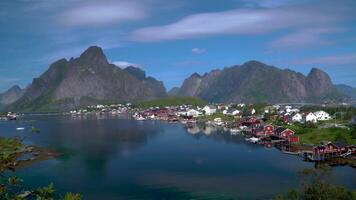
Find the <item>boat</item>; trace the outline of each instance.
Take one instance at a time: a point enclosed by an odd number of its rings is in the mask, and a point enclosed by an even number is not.
[[[251,142],[252,143],[256,143],[261,139],[254,137],[250,137],[252,138],[247,138],[244,140]]]
[[[224,123],[221,118],[215,118],[213,124],[217,126],[223,126],[224,124]]]
[[[235,134],[237,134],[241,132],[241,130],[237,128],[231,128],[230,131],[230,133],[234,135]]]
[[[20,127],[16,128],[16,130],[20,131],[26,129],[23,127]]]
[[[139,121],[142,121],[146,119],[144,117],[140,115],[141,116],[136,117],[135,119]]]

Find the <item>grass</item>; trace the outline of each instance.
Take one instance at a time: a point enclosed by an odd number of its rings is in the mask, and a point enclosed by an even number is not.
[[[299,125],[293,124],[295,125],[285,125],[284,127],[288,128],[294,131],[300,138],[300,142],[304,144],[320,144],[320,142],[325,141],[344,141],[348,143],[349,144],[356,144],[356,129],[354,128],[345,128],[333,127],[327,128],[305,127],[301,126],[303,125]]]
[[[224,121],[234,121],[234,117],[233,116],[229,116],[225,115],[222,113],[215,113],[211,115],[205,115],[201,117],[199,117],[199,120],[206,121],[212,121],[216,118],[221,118],[223,122]]]
[[[136,106],[144,108],[153,107],[157,107],[174,106],[185,105],[202,106],[207,104],[206,102],[198,98],[190,97],[165,97],[167,98],[163,98],[147,101],[141,102],[136,105]]]

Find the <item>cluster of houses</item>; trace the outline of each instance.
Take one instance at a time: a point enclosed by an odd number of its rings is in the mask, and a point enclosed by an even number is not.
[[[304,156],[308,159],[312,161],[323,161],[336,157],[345,157],[349,155],[356,154],[356,145],[349,145],[344,142],[340,141],[336,142],[326,142],[317,146],[314,146],[312,152],[305,152]]]
[[[67,113],[71,115],[74,116],[91,114],[110,114],[115,115],[128,112],[130,109],[131,111],[131,104],[129,103],[125,104],[118,104],[104,105],[100,104],[86,107],[87,108],[82,109],[72,110]]]
[[[289,105],[285,106],[275,105],[273,106],[277,111],[278,116],[284,121],[284,122],[289,124],[294,123],[316,123],[319,121],[324,121],[331,120],[332,118],[329,113],[326,112],[321,110],[322,111],[310,112],[306,112],[302,113],[298,108],[292,108],[294,107]]]
[[[273,143],[277,143],[275,142],[284,143],[297,143],[299,142],[299,138],[295,133],[293,130],[280,126],[276,127],[271,124],[265,124],[264,121],[253,117],[248,117],[250,118],[244,118],[240,121],[239,125],[242,127],[246,127],[244,130],[248,133],[246,134],[253,136],[253,141],[256,142],[262,141],[260,142],[264,143],[268,142]]]
[[[0,120],[4,121],[7,120],[5,121],[10,120],[16,120],[18,118],[18,114],[10,112],[6,113],[8,114],[0,115]]]

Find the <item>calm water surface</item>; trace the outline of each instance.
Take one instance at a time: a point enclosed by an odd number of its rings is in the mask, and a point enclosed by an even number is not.
[[[35,117],[27,117],[23,120],[15,122],[0,122],[0,136],[11,136],[20,135],[25,138],[26,143],[57,150],[63,153],[62,157],[37,163],[27,168],[19,170],[15,173],[24,179],[28,186],[33,187],[46,185],[53,182],[59,192],[68,191],[83,193],[85,199],[217,199],[268,199],[277,194],[285,192],[289,189],[298,187],[300,181],[296,173],[301,169],[314,167],[313,163],[303,162],[301,158],[284,154],[275,149],[266,149],[262,146],[246,143],[241,135],[232,136],[227,132],[210,128],[200,129],[194,128],[187,130],[181,125],[155,121],[136,121],[125,119],[111,118],[99,119],[95,118],[77,119],[61,116],[40,116]],[[331,181],[352,188],[356,188],[356,170],[350,167],[345,166],[332,168]],[[40,129],[41,133],[31,133],[30,128],[32,124]],[[26,127],[24,131],[16,131],[16,127]]]

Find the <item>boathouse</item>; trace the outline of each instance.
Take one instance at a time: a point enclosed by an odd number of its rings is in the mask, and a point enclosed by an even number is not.
[[[294,131],[291,130],[287,128],[281,127],[277,127],[279,128],[275,129],[274,134],[279,137],[285,138],[286,139],[290,137],[288,136],[294,135]]]

